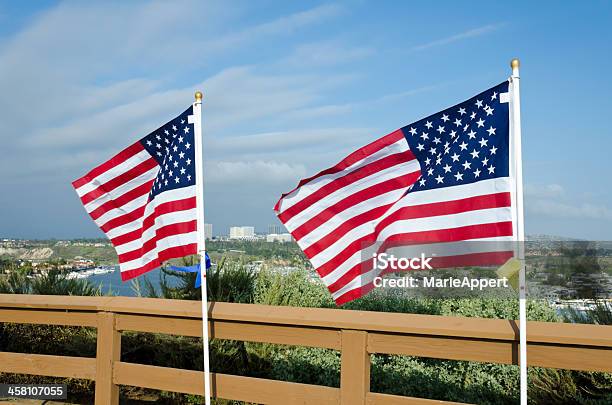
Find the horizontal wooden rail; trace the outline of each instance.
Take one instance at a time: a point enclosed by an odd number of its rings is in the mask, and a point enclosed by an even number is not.
[[[226,303],[209,303],[209,327],[210,338],[327,348],[342,352],[341,387],[336,388],[219,374],[212,374],[213,395],[223,398],[270,404],[312,403],[352,405],[379,404],[452,404],[447,402],[370,392],[370,354],[378,353],[507,364],[518,364],[518,323],[513,320],[503,320],[310,308],[302,308]],[[13,353],[0,353],[0,372],[5,372],[79,378],[96,380],[96,404],[117,404],[119,384],[194,394],[203,394],[203,372],[191,371],[121,362],[120,349],[121,332],[130,331],[202,337],[200,302],[122,297],[85,297],[0,295],[0,322],[14,323],[80,326],[98,328],[98,350],[96,359]],[[536,322],[528,322],[527,333],[529,366],[612,372],[612,326],[607,326]]]

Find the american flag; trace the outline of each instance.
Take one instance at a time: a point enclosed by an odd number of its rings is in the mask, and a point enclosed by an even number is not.
[[[127,280],[159,267],[164,261],[197,253],[196,227],[196,181],[193,112],[193,105],[181,114],[72,183],[87,212],[110,240],[117,251],[122,280]]]
[[[294,190],[282,196],[275,207],[278,217],[296,240],[339,305],[360,297],[372,289],[374,278],[380,275],[372,266],[371,249],[374,244],[383,248],[405,244],[452,243],[460,241],[502,242],[513,240],[513,213],[511,201],[511,180],[509,164],[510,142],[509,129],[508,82],[504,82],[464,102],[401,128],[352,153],[336,165],[300,182]],[[491,246],[484,242],[480,252],[471,245],[469,255],[494,264],[503,263],[512,253],[491,256]]]

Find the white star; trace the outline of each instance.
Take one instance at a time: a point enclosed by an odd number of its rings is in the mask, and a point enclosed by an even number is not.
[[[439,155],[436,160],[436,165],[437,165],[441,164],[441,160],[442,160],[441,156]]]
[[[191,146],[189,142],[185,145],[185,146],[186,149],[190,149],[190,145]]]
[[[172,161],[173,159],[172,155],[169,155],[168,158],[169,161]]]
[[[156,135],[156,139],[158,140],[162,140],[161,139],[160,135]]]
[[[495,135],[496,129],[491,126],[490,127],[487,131],[491,137],[492,134],[493,135]]]
[[[478,158],[479,156],[479,152],[474,149],[472,153],[471,151],[472,158]]]
[[[482,138],[481,139],[479,142],[480,146],[482,147],[487,146],[488,141],[486,139]]]
[[[475,139],[476,132],[472,130],[468,133],[469,139]]]
[[[451,157],[454,163],[455,162],[459,160],[459,154],[458,156],[455,152]]]
[[[484,120],[482,120],[482,118],[478,120],[477,123],[477,124],[479,128],[484,126]]]
[[[479,169],[475,169],[477,170],[473,172],[475,177],[477,178],[477,176],[478,178],[481,172]]]
[[[178,138],[179,143],[183,143],[184,138],[181,136]]]
[[[417,148],[419,151],[423,151],[424,147],[424,145],[419,143],[417,146]]]
[[[476,112],[472,112],[470,116],[471,119],[473,120],[476,116]]]
[[[438,126],[437,130],[441,135],[444,131],[445,133],[445,128],[442,126]]]
[[[463,132],[466,132],[469,127],[469,124],[466,124],[463,129]]]
[[[177,152],[178,151],[178,147],[176,145],[172,147],[173,151],[173,152]]]
[[[437,182],[437,184],[443,183],[444,178],[442,176],[438,175],[435,179]]]
[[[498,93],[494,92],[491,97],[491,100],[495,100],[497,98],[497,94]]]
[[[424,186],[426,182],[425,178],[421,178],[419,182],[420,186]]]
[[[489,174],[493,174],[495,170],[495,167],[491,165],[491,166],[488,167],[488,170]]]
[[[437,137],[435,137],[433,141],[434,143],[439,144],[441,143],[441,140]]]
[[[149,140],[146,141],[146,142],[148,146],[152,146],[152,142]]]
[[[427,121],[425,125],[428,129],[431,129],[433,126],[431,122]]]
[[[428,133],[423,132],[421,136],[422,139],[424,140],[429,139],[428,134]]]
[[[157,143],[156,142],[156,147],[157,149],[161,149],[161,144]]]
[[[495,110],[487,105],[485,109],[486,115],[488,116],[493,114],[494,111]]]
[[[465,108],[460,108],[458,111],[458,112],[460,115],[464,115],[466,112]]]
[[[176,133],[177,129],[177,128],[174,124],[172,127],[173,131],[175,131]]]
[[[429,168],[427,171],[427,173],[430,177],[432,175],[434,170],[433,168]]]
[[[489,160],[486,156],[482,161],[483,166],[486,166],[488,164],[488,160]]]
[[[187,165],[190,165],[191,163],[191,159],[188,158],[186,161]]]
[[[436,148],[432,147],[431,147],[429,151],[432,155],[435,155],[436,153]]]
[[[481,108],[483,105],[483,101],[481,100],[477,100],[475,104],[478,107],[476,108]]]
[[[461,124],[462,126],[462,123],[460,119],[456,119],[454,123],[458,128]]]
[[[459,145],[462,151],[467,149],[467,144],[464,142],[463,142]]]
[[[450,167],[447,163],[443,168],[445,173],[447,173],[451,171],[451,165]]]
[[[171,170],[169,170],[169,177],[172,177],[173,175],[173,171]]]
[[[189,133],[189,128],[187,125],[184,129],[185,134],[186,133]]]
[[[447,122],[449,119],[448,115],[444,114],[443,115],[441,119],[445,122]]]
[[[174,161],[173,165],[175,169],[176,168],[178,167],[178,161]]]
[[[175,183],[177,183],[178,184],[180,180],[179,179],[178,177],[175,177]]]
[[[164,133],[167,135],[169,135],[169,131],[167,130],[168,129],[164,130]]]
[[[492,155],[496,154],[497,149],[494,145],[490,150],[490,152]]]
[[[471,163],[467,161],[465,161],[462,165],[464,168],[466,170],[471,168]]]
[[[416,129],[411,127],[409,131],[411,135],[414,135],[412,136],[416,135],[417,131]]]
[[[430,164],[431,160],[429,157],[425,159],[425,163],[428,167]]]
[[[188,175],[187,178],[189,182],[191,179],[191,175]]]
[[[453,130],[450,132],[451,138],[455,138],[457,135],[456,136],[456,131]]]
[[[167,186],[168,184],[168,180],[167,179],[164,181],[164,185]]]
[[[463,174],[462,174],[458,172],[453,176],[455,177],[457,181],[462,180],[463,180]]]
[[[184,124],[185,120],[183,118],[181,121],[181,124]]]
[[[169,144],[170,143],[168,139],[169,138],[164,138],[164,142],[167,144]]]
[[[169,152],[169,148],[167,147],[164,148],[166,153],[167,155]]]
[[[179,154],[179,158],[182,159],[184,158],[184,152],[180,152]]]

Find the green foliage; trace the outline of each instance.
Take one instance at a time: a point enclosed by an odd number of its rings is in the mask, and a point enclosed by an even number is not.
[[[602,301],[596,301],[593,309],[589,311],[579,311],[571,307],[564,310],[563,316],[566,322],[577,323],[597,324],[602,325],[612,325],[612,302]]]
[[[13,271],[6,280],[0,280],[0,293],[27,294],[50,295],[67,295],[88,296],[101,295],[100,289],[94,286],[86,280],[76,279],[68,279],[65,274],[56,269],[52,269],[34,278],[28,278],[24,271]]]
[[[309,274],[305,271],[295,271],[285,275],[265,270],[260,272],[256,282],[255,294],[255,302],[259,304],[285,306],[308,307],[322,307],[327,308],[335,306],[326,288],[317,280],[310,279]]]

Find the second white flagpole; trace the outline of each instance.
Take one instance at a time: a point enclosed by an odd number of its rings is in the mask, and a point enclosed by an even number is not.
[[[202,105],[202,93],[198,90],[195,94],[195,103],[193,104],[194,124],[195,163],[196,167],[196,205],[197,227],[197,248],[200,261],[201,292],[203,345],[204,369],[204,390],[205,404],[210,405],[211,398],[210,381],[209,346],[208,321],[207,288],[206,279],[205,238],[204,223],[203,162],[203,151],[202,146],[203,140],[201,103]]]
[[[519,339],[520,355],[519,359],[520,367],[520,401],[521,405],[527,405],[527,380],[528,376],[527,369],[527,328],[526,305],[526,289],[525,250],[524,245],[525,241],[524,222],[523,195],[522,160],[521,131],[520,98],[520,82],[519,69],[520,63],[518,59],[513,59],[511,62],[512,73],[511,82],[512,143],[514,155],[515,205],[516,203],[516,234],[517,252],[521,265],[519,272]]]

